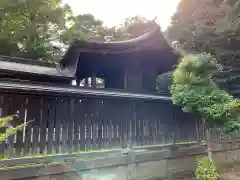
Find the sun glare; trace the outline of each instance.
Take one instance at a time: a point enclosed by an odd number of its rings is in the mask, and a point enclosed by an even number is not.
[[[169,25],[171,16],[175,11],[178,4],[180,0],[140,0],[142,1],[128,0],[115,1],[105,0],[100,1],[98,0],[63,0],[64,3],[68,3],[72,8],[75,14],[79,14],[88,13],[93,14],[95,17],[104,21],[105,25],[110,26],[114,26],[122,23],[125,18],[138,15],[146,17],[148,19],[154,19],[156,16],[163,30]]]

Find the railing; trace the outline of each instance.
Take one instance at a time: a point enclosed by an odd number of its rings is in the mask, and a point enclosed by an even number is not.
[[[33,120],[22,132],[18,132],[15,136],[9,138],[1,152],[5,151],[9,158],[31,155],[65,153],[105,149],[121,148],[129,144],[136,146],[166,144],[176,142],[180,142],[199,141],[203,135],[197,118],[190,114],[184,113],[179,108],[172,105],[170,98],[158,96],[115,92],[102,91],[104,90],[87,92],[75,87],[49,86],[34,85],[21,83],[8,83],[0,82],[0,115],[3,117],[19,112],[19,118],[11,123],[15,125]]]

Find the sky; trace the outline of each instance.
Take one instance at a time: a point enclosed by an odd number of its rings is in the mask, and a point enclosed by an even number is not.
[[[94,15],[98,19],[102,20],[106,26],[115,26],[122,23],[124,20],[126,18],[138,15],[143,16],[148,19],[151,20],[157,17],[157,20],[160,24],[163,30],[167,28],[170,23],[170,19],[175,11],[178,4],[180,0],[122,0],[118,1],[114,0],[63,0],[63,3],[68,3],[72,8],[74,14],[82,14],[89,13]]]

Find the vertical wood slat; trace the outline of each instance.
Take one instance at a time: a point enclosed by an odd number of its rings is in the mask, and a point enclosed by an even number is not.
[[[42,101],[41,113],[42,113],[41,121],[40,126],[40,141],[39,145],[40,143],[39,152],[40,154],[44,154],[46,149],[46,142],[47,128],[48,112],[48,102],[46,98],[43,98]]]
[[[133,113],[135,124],[135,132],[134,145],[137,146],[141,145],[140,142],[141,135],[140,132],[140,121],[137,115],[138,111],[138,109],[137,111],[138,106],[137,102],[134,102],[134,115]]]
[[[63,102],[62,98],[60,98],[56,100],[56,106],[55,123],[55,149],[56,153],[60,153],[62,151],[60,150],[61,144],[61,136],[62,138],[61,130],[62,122],[63,122],[62,120],[63,116],[62,114],[64,113]]]
[[[68,150],[67,142],[68,134],[68,113],[65,112],[68,110],[68,104],[69,106],[68,99],[63,99],[62,105],[63,107],[63,109],[62,109],[64,113],[63,114],[62,121],[63,119],[62,128],[62,144],[61,148],[63,153],[67,152]]]
[[[131,114],[131,122],[130,120],[131,124],[131,144],[132,146],[134,145],[135,147],[136,141],[136,121],[135,106],[135,102],[132,102],[131,105],[131,110],[130,108]]]
[[[68,114],[68,153],[72,153],[73,151],[73,130],[74,114],[74,100],[73,98],[69,98]]]
[[[6,128],[6,129],[11,127],[15,127],[16,125],[16,116],[14,116],[12,115],[16,115],[16,113],[20,107],[18,107],[19,103],[19,101],[15,103],[14,104],[14,99],[18,98],[15,96],[7,95],[5,99],[6,107],[6,112],[4,109],[3,114],[4,117],[11,115],[10,116],[13,116],[13,119],[13,120],[8,122],[7,124],[8,124]],[[7,154],[8,158],[11,158],[13,156],[14,146],[14,135],[12,135],[8,137],[7,146]]]
[[[103,148],[107,148],[108,146],[108,138],[107,140],[108,136],[107,138],[108,133],[107,130],[108,132],[108,128],[107,125],[108,127],[107,121],[107,117],[109,116],[107,116],[109,108],[108,110],[108,105],[107,101],[109,100],[105,100],[102,102],[104,102],[102,114],[102,119],[103,135]]]
[[[93,130],[94,122],[94,118],[97,108],[96,110],[95,101],[94,99],[90,101],[92,102],[91,103],[92,105],[90,109],[89,107],[89,121],[88,119],[89,123],[89,132],[90,130],[89,135],[90,139],[89,137],[89,143],[88,141],[89,145],[89,150],[93,150],[95,148],[94,146],[96,145],[92,144],[95,142],[93,142],[94,138]]]
[[[80,125],[79,127],[81,116],[81,112],[80,114],[81,110],[81,99],[76,98],[74,101],[74,108],[75,106],[74,111],[74,138],[73,140],[74,152],[76,152],[80,150],[80,135],[79,137],[80,131],[79,132]]]
[[[22,155],[23,143],[24,141],[23,136],[23,132],[24,128],[23,130],[17,132],[16,135],[16,156],[19,157]],[[22,97],[23,100],[20,108],[19,111],[17,122],[19,124],[24,124],[25,114],[27,101],[27,97],[25,96]]]
[[[48,108],[48,114],[47,123],[48,127],[47,136],[48,140],[47,138],[47,154],[52,154],[53,152],[53,144],[54,128],[55,112],[55,102],[56,102],[54,98],[52,98],[47,101],[49,101]]]
[[[32,144],[31,139],[31,134],[32,124],[30,123],[26,126],[25,131],[24,142],[23,155],[25,156],[30,154],[31,144]],[[33,101],[32,97],[28,97],[27,101],[26,116],[26,122],[28,122],[34,120],[33,107]]]
[[[94,150],[98,149],[98,134],[97,130],[98,124],[98,116],[100,109],[101,105],[100,107],[100,102],[97,98],[96,100],[94,100],[92,104],[93,104],[92,107],[93,107],[91,124],[92,128],[92,150]]]
[[[152,117],[151,112],[151,105],[148,101],[146,104],[147,108],[147,118],[146,122],[147,128],[147,138],[146,136],[147,144],[150,145],[151,145],[152,136],[151,138],[152,135],[151,132],[151,124],[152,122],[151,123],[152,119],[151,115]]]
[[[154,143],[153,131],[153,127],[154,119],[153,120],[154,116],[153,118],[151,103],[149,101],[148,103],[148,118],[149,116],[148,121],[148,139],[149,145],[153,145]]]
[[[124,147],[124,130],[123,125],[124,127],[123,119],[123,115],[122,111],[123,103],[120,101],[117,107],[119,113],[120,110],[120,112],[118,116],[118,120],[117,121],[119,122],[118,125],[119,141],[121,149],[122,148]]]
[[[130,138],[130,132],[131,130],[129,124],[130,124],[129,109],[130,108],[128,103],[125,100],[123,108],[123,125],[125,126],[123,126],[124,146],[127,146],[129,142]]]
[[[80,110],[78,110],[79,114],[80,122],[80,151],[84,151],[86,150],[85,147],[86,143],[85,130],[85,119],[86,121],[85,114],[85,108],[84,110],[85,99],[81,99],[80,98],[79,103]]]
[[[108,100],[107,102],[108,110],[107,119],[108,135],[108,148],[111,148],[112,147],[113,133],[113,126],[112,122],[114,114],[113,116],[113,105],[111,100]]]
[[[90,151],[91,149],[91,118],[92,114],[91,113],[91,99],[86,99],[88,100],[84,100],[84,109],[85,117],[84,115],[85,123],[85,130],[86,146],[86,151]]]
[[[8,96],[4,94],[3,96],[2,109],[2,116],[3,118],[9,115],[10,104],[9,101],[9,96]],[[2,157],[4,157],[7,149],[6,150],[7,145],[5,140],[3,143],[2,141],[1,148],[1,152],[0,152]],[[4,133],[6,131],[6,127],[0,127],[1,129],[0,128],[0,133]]]
[[[143,109],[144,111],[143,103],[141,102],[137,102],[135,103],[136,111],[136,118],[138,123],[136,124],[138,124],[137,139],[137,144],[142,146],[143,144],[144,146],[144,115],[143,111],[144,113]]]
[[[34,155],[38,154],[39,145],[39,141],[40,129],[39,129],[41,122],[41,114],[42,100],[39,96],[38,98],[36,98],[35,97],[33,106],[34,108],[34,122],[30,123],[33,124],[33,132],[32,153],[30,154]]]
[[[119,107],[120,101],[117,101],[115,104],[113,101],[112,109],[112,113],[113,117],[112,121],[113,129],[113,147],[116,148],[120,148],[121,146],[121,144],[119,134],[119,128],[121,124],[121,117],[120,119],[121,109]]]
[[[104,147],[103,140],[103,116],[104,105],[104,101],[102,100],[100,100],[99,103],[99,111],[97,115],[97,138],[98,148],[101,149]]]
[[[140,121],[138,113],[138,106],[139,108],[138,104],[140,103],[135,102],[134,105],[134,117],[136,121],[136,133],[135,144],[136,146],[140,146],[141,144],[141,132],[140,132],[141,130]]]

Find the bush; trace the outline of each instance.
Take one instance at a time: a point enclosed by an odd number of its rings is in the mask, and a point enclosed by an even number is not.
[[[22,124],[15,126],[15,127],[10,124],[10,120],[11,121],[15,118],[13,117],[18,117],[18,114],[16,114],[16,115],[4,117],[2,118],[0,118],[0,128],[2,128],[7,129],[3,132],[0,132],[0,147],[2,151],[3,146],[4,146],[5,142],[8,138],[9,137],[17,133],[17,131],[19,131],[23,130],[23,128],[30,122]],[[8,158],[6,152],[3,153],[5,154],[1,154],[4,152],[0,152],[0,160],[5,159],[7,159]],[[3,150],[4,150],[5,148]]]
[[[16,134],[17,131],[22,130],[25,125],[26,127],[26,124],[22,124],[15,127],[10,126],[12,125],[7,125],[9,122],[13,120],[14,116],[16,116],[18,115],[13,115],[13,116],[9,116],[2,118],[0,118],[0,128],[6,127],[9,126],[5,132],[1,133],[0,134],[0,144],[4,142],[9,136]]]
[[[197,166],[195,174],[198,180],[217,180],[219,178],[219,174],[217,172],[216,167],[212,160],[211,161],[208,157],[204,157],[199,159],[198,160]]]

